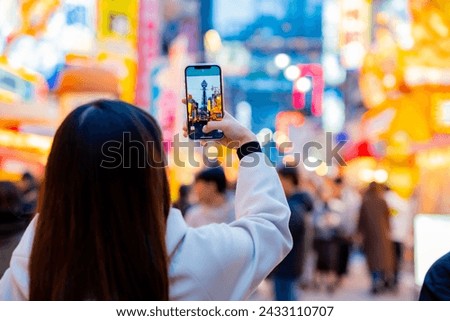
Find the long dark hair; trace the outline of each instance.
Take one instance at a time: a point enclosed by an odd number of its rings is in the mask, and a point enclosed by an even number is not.
[[[30,263],[30,300],[168,300],[168,261],[165,243],[166,221],[170,206],[169,188],[164,165],[164,154],[161,143],[161,132],[155,120],[147,113],[125,102],[102,100],[79,107],[69,114],[57,131],[48,160],[39,210],[39,214]]]

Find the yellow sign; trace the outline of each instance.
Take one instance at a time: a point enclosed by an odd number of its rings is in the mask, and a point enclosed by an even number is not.
[[[137,53],[138,33],[139,1],[119,0],[98,0],[98,29],[99,51],[98,59],[102,65],[107,67],[115,72],[119,79],[121,90],[121,94],[120,98],[128,102],[133,103],[135,98],[136,76],[137,63],[136,60]]]
[[[135,48],[137,41],[137,25],[138,19],[139,1],[119,0],[99,0],[98,5],[98,10],[99,14],[98,19],[99,24],[98,35],[99,40],[113,39],[120,40],[125,40],[131,43]]]
[[[135,85],[136,73],[137,65],[135,60],[131,57],[113,52],[109,52],[103,51],[97,56],[98,60],[102,66],[107,68],[113,71],[117,76],[119,81],[120,91],[120,98],[125,101],[132,103],[134,102],[135,94]]]
[[[341,0],[340,3],[341,13],[341,17],[339,41],[341,53],[341,58],[343,66],[349,69],[354,69],[362,66],[364,57],[367,52],[370,42],[371,8],[371,4],[369,0]]]

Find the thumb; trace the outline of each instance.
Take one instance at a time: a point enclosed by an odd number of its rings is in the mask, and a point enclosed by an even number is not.
[[[204,133],[211,132],[211,131],[221,129],[222,125],[221,127],[220,121],[210,121],[204,126],[203,126],[202,130]]]

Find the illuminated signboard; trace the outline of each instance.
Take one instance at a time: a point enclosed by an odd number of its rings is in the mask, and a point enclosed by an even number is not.
[[[148,108],[150,103],[150,81],[151,65],[159,55],[160,48],[159,11],[159,0],[140,0],[138,32],[138,61],[137,78],[135,102],[139,107]]]
[[[370,28],[371,16],[370,12],[371,6],[369,0],[341,0],[340,4],[341,8],[340,39],[341,62],[344,67],[348,69],[355,69],[361,67],[365,55],[370,43]]]
[[[98,5],[99,20],[98,37],[100,40],[113,38],[114,39],[128,41],[130,44],[135,45],[137,41],[138,2],[139,1],[117,1],[99,0]]]
[[[303,65],[297,65],[301,72],[300,79],[306,77],[311,77],[312,84],[311,88],[312,92],[311,111],[314,116],[320,116],[322,113],[322,104],[324,89],[324,83],[323,70],[320,64],[305,64]],[[294,82],[293,91],[293,106],[297,109],[301,109],[305,107],[305,95],[306,91],[299,87],[296,82]]]

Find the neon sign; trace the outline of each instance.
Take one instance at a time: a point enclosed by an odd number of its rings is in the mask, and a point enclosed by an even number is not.
[[[300,77],[312,77],[312,94],[311,111],[313,115],[317,117],[322,115],[322,104],[324,89],[324,83],[323,70],[321,65],[317,64],[306,64],[302,65],[297,65],[301,72]],[[293,89],[292,104],[295,109],[303,109],[305,106],[305,92],[300,91],[298,87],[294,81]]]

